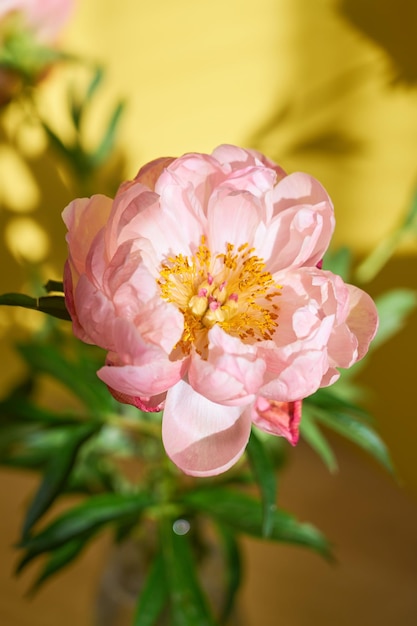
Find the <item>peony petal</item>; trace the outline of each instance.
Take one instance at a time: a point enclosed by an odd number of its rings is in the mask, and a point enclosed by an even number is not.
[[[313,207],[301,205],[287,209],[278,214],[267,227],[257,233],[255,244],[257,249],[266,261],[268,269],[271,273],[287,268],[295,268],[304,265],[314,266],[320,261],[328,247],[333,230],[333,216],[327,204],[322,203]]]
[[[276,186],[274,190],[274,202],[276,214],[286,209],[294,207],[296,205],[308,205],[312,206],[324,203],[328,206],[329,210],[333,213],[333,206],[330,197],[322,185],[314,178],[307,174],[299,172],[295,172],[282,179]]]
[[[260,212],[258,202],[254,196],[248,192],[231,192],[227,189],[221,189],[219,192],[213,195],[210,201],[208,209],[208,245],[213,253],[224,253],[227,249],[227,244],[231,244],[238,248],[241,244],[248,243],[251,248],[254,236],[260,220]]]
[[[258,397],[256,402],[252,410],[252,419],[255,425],[265,432],[275,435],[284,437],[293,445],[297,444],[299,436],[299,426],[301,419],[301,413],[302,401],[288,402],[279,402],[261,397]]]
[[[98,233],[107,222],[112,206],[112,200],[104,195],[95,195],[90,198],[83,198],[72,201],[63,211],[62,217],[67,227],[68,231],[66,238],[70,251],[71,260],[79,275],[84,271],[86,259],[93,241]]]
[[[251,422],[249,411],[244,411],[244,407],[227,407],[212,402],[192,389],[190,385],[184,381],[180,382],[168,391],[163,418],[162,435],[166,452],[173,462],[185,473],[194,476],[209,476],[216,475],[229,469],[243,453],[249,439]]]
[[[240,340],[227,334],[219,326],[214,326],[209,333],[209,346],[207,358],[203,358],[195,352],[192,357],[188,374],[189,382],[193,389],[213,402],[230,406],[247,404],[254,400],[256,394],[263,382],[263,376],[265,369],[265,363],[263,359],[257,358],[255,347],[243,344]]]
[[[156,183],[159,177],[162,173],[175,159],[171,157],[161,157],[150,162],[143,166],[139,171],[134,180],[144,185],[150,189],[150,190],[154,191]]]
[[[378,314],[375,304],[369,295],[357,287],[350,285],[346,285],[349,291],[349,313],[347,319],[347,325],[358,341],[358,360],[362,358],[368,350],[369,346],[377,331],[378,327]]]
[[[74,292],[73,302],[77,315],[79,324],[85,334],[85,337],[80,337],[84,342],[88,337],[88,343],[93,343],[107,350],[113,350],[112,335],[112,330],[114,318],[114,308],[112,303],[99,288],[91,283],[84,273],[79,279]],[[78,337],[76,323],[73,327],[74,332]]]
[[[112,389],[124,395],[134,397],[143,397],[148,398],[165,392],[177,383],[180,379],[183,373],[183,364],[180,362],[171,362],[164,357],[163,353],[156,350],[150,350],[144,353],[143,365],[133,365],[113,363],[103,366],[97,373],[98,377]]]
[[[219,146],[213,151],[212,156],[218,160],[222,165],[227,164],[231,166],[233,171],[242,169],[243,167],[254,166],[263,166],[275,172],[279,180],[286,176],[285,172],[282,168],[259,152],[253,149],[245,149],[232,145],[224,144]]]

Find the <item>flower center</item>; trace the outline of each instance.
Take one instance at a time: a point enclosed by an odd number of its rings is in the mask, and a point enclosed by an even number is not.
[[[224,331],[246,342],[260,341],[272,338],[278,324],[278,305],[274,302],[275,298],[281,295],[280,288],[266,269],[264,261],[254,254],[254,249],[245,243],[237,248],[232,244],[226,243],[226,252],[213,257],[202,236],[201,243],[193,257],[189,258],[181,254],[169,258],[162,266],[158,283],[163,298],[167,301],[176,304],[184,316],[184,329],[182,337],[177,346],[185,354],[189,354],[192,344],[201,355],[206,352],[208,344],[207,333],[214,324],[218,324]]]

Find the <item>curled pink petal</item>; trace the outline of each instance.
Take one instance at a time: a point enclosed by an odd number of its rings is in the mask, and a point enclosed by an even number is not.
[[[273,400],[269,400],[261,396],[257,400],[253,407],[252,418],[254,424],[262,430],[271,434],[285,437],[293,446],[297,444],[299,436],[299,426],[301,419],[302,401],[286,402],[278,402]]]

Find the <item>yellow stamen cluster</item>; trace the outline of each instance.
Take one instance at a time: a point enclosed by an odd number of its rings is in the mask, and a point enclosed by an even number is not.
[[[180,254],[169,258],[162,266],[158,282],[163,299],[176,304],[184,316],[184,331],[181,339],[177,346],[185,354],[189,354],[192,344],[203,356],[207,348],[207,332],[216,323],[230,335],[238,337],[245,342],[259,341],[272,338],[278,324],[278,306],[274,301],[280,294],[280,286],[275,283],[270,273],[266,271],[264,261],[254,254],[255,250],[246,243],[235,249],[234,244],[226,243],[226,253],[217,255],[213,258],[203,235],[200,245],[192,258]]]

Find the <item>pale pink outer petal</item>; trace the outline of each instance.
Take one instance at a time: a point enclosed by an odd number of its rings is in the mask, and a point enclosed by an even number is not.
[[[161,157],[150,162],[146,164],[140,169],[135,178],[135,181],[140,183],[144,185],[153,191],[155,190],[155,185],[161,173],[176,159],[172,157]]]
[[[343,322],[336,327],[328,342],[329,368],[323,377],[321,384],[322,387],[331,385],[339,378],[340,374],[336,367],[346,368],[350,367],[365,356],[369,348],[370,343],[376,334],[378,327],[378,314],[375,304],[369,295],[357,287],[347,284],[346,288],[349,296],[347,313]]]
[[[112,342],[112,326],[114,318],[114,306],[97,286],[93,285],[85,274],[82,274],[72,292],[72,297],[66,293],[66,303],[72,303],[69,308],[70,314],[72,309],[76,311],[77,317],[73,319],[73,331],[76,336],[86,342],[95,344],[107,350],[111,350],[115,347]],[[64,285],[68,288],[68,281]]]
[[[279,402],[261,397],[258,397],[252,408],[252,421],[257,427],[266,432],[275,435],[284,437],[293,445],[297,444],[299,436],[299,426],[301,419],[301,415],[302,401],[288,402]]]
[[[186,474],[203,477],[217,475],[229,469],[239,458],[243,453],[249,439],[251,426],[250,411],[244,411],[245,407],[228,407],[212,402],[205,397],[195,392],[187,382],[183,380],[169,390],[166,399],[162,425],[162,436],[165,449],[172,461]]]
[[[207,359],[203,359],[196,353],[192,355],[188,376],[189,382],[193,389],[213,402],[230,406],[246,405],[253,401],[258,390],[262,384],[266,365],[263,359],[257,357],[257,351],[255,346],[245,345],[238,339],[227,334],[218,326],[214,326],[209,332],[209,346]]]
[[[109,198],[103,195],[95,195],[90,198],[77,199],[71,202],[63,211],[62,216],[63,220],[67,227],[68,231],[66,238],[69,248],[71,261],[76,271],[80,274],[85,271],[85,267],[86,259],[93,241],[100,230],[104,227],[108,220],[112,206],[113,201]]]
[[[361,359],[367,353],[370,343],[375,336],[378,328],[378,314],[375,304],[369,295],[362,290],[352,285],[346,284],[349,291],[349,313],[346,322],[350,330],[356,337],[358,341],[358,356],[357,360]]]
[[[157,212],[159,207],[159,199],[158,195],[142,184],[135,181],[128,181],[120,186],[114,199],[112,209],[107,221],[106,230],[106,247],[109,257],[113,257],[119,245],[128,240],[137,238],[142,236],[140,225],[142,220],[142,216],[150,211]]]

